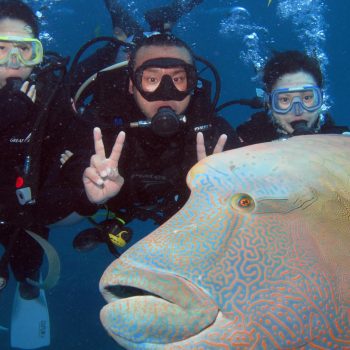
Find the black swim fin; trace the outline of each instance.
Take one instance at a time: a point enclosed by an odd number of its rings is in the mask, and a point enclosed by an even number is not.
[[[80,252],[84,252],[89,251],[97,247],[99,244],[104,242],[104,240],[101,234],[101,230],[95,227],[96,228],[90,228],[85,230],[81,232],[74,238],[73,243],[73,248],[78,251]]]

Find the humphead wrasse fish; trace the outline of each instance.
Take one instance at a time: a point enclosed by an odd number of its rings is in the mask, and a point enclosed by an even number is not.
[[[100,289],[108,304],[103,307],[100,316],[103,325],[111,336],[125,349],[183,349],[187,350],[238,349],[350,349],[350,137],[342,135],[309,135],[245,147],[210,156],[197,163],[188,173],[187,182],[191,190],[191,196],[183,208],[167,222],[133,246],[107,268],[100,281]]]

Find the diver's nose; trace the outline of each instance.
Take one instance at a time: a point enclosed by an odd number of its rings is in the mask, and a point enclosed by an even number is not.
[[[10,56],[8,63],[8,67],[13,69],[17,69],[20,68],[21,65],[19,59],[18,60],[18,55],[16,53],[12,53]]]
[[[295,116],[299,116],[303,114],[304,110],[302,104],[299,102],[294,102],[293,105],[293,112]]]

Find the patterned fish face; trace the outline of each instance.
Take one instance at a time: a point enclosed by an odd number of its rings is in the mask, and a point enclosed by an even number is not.
[[[100,289],[108,303],[101,311],[101,321],[111,336],[126,349],[272,349],[314,348],[335,349],[350,346],[349,309],[350,305],[349,258],[350,242],[350,138],[343,136],[313,136],[296,137],[284,142],[273,142],[230,151],[206,158],[191,169],[187,179],[192,195],[182,210],[162,226],[132,247],[108,267],[101,279]]]

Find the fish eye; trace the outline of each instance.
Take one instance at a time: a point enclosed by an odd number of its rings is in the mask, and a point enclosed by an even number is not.
[[[255,202],[253,198],[247,194],[241,193],[237,193],[232,196],[231,201],[231,207],[234,209],[249,212],[253,211],[255,207]]]

